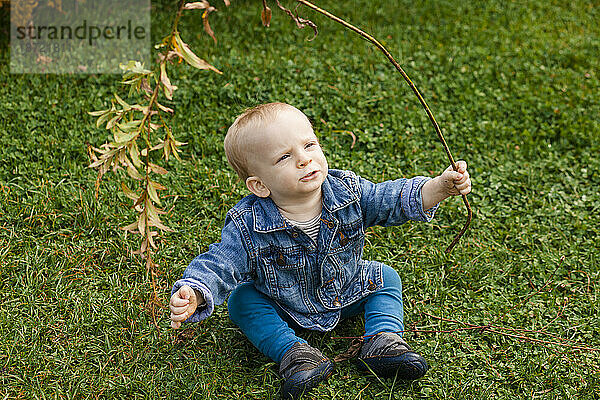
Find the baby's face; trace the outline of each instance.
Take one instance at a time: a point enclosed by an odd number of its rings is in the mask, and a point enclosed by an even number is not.
[[[253,135],[249,148],[252,153],[249,158],[251,178],[257,178],[269,190],[262,193],[262,198],[270,195],[276,204],[297,200],[321,190],[321,185],[327,176],[328,164],[311,126],[303,113],[293,109],[281,111],[277,117]]]

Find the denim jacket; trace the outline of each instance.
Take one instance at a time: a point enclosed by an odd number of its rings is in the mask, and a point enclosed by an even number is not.
[[[203,293],[207,304],[195,312],[186,322],[202,321],[213,312],[214,306],[222,304],[238,285],[245,282],[253,282],[256,289],[275,301],[302,327],[322,331],[332,330],[339,321],[341,309],[378,290],[382,285],[382,263],[362,260],[365,230],[372,225],[400,225],[408,220],[431,221],[439,204],[426,211],[422,209],[421,188],[429,178],[398,179],[375,184],[350,172],[330,169],[322,187],[322,204],[321,225],[316,243],[302,231],[286,222],[271,199],[249,195],[236,204],[227,214],[222,231],[222,241],[209,246],[208,251],[196,257],[185,270],[183,277],[173,285],[172,294],[185,284]]]

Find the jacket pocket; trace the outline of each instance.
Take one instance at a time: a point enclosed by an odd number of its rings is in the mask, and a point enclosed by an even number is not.
[[[331,250],[331,254],[335,254],[356,251],[362,249],[362,240],[364,237],[363,229],[361,220],[360,220],[347,224],[342,224],[340,227],[332,244]]]
[[[297,247],[284,248],[276,246],[272,246],[262,251],[260,255],[261,262],[267,266],[276,270],[284,270],[300,268],[304,268],[304,259],[301,248]]]
[[[302,248],[298,247],[283,248],[276,246],[272,246],[260,252],[260,262],[265,272],[268,294],[271,297],[283,303],[293,307],[299,306],[303,303],[301,297],[302,291],[301,287],[305,284],[305,260]]]

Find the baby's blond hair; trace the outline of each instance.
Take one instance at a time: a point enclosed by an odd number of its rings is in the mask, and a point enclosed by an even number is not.
[[[294,110],[304,115],[300,110],[288,104],[280,102],[273,102],[259,105],[245,110],[233,123],[228,130],[224,140],[225,153],[229,163],[244,183],[250,175],[248,157],[249,152],[248,139],[250,135],[263,127],[277,117],[278,113],[284,110]]]

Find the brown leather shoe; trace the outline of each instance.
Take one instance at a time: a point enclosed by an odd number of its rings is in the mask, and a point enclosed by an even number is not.
[[[303,394],[316,386],[322,381],[326,379],[332,374],[334,367],[333,363],[318,350],[312,347],[307,344],[298,342],[291,347],[284,355],[280,364],[280,368],[279,373],[285,380],[282,386],[281,393],[283,399],[297,399]]]
[[[372,338],[362,346],[357,362],[357,366],[360,370],[373,372],[380,377],[397,377],[404,380],[414,380],[423,377],[427,371],[429,367],[425,359],[420,355],[411,349],[401,336],[395,333],[387,332],[381,332]]]

